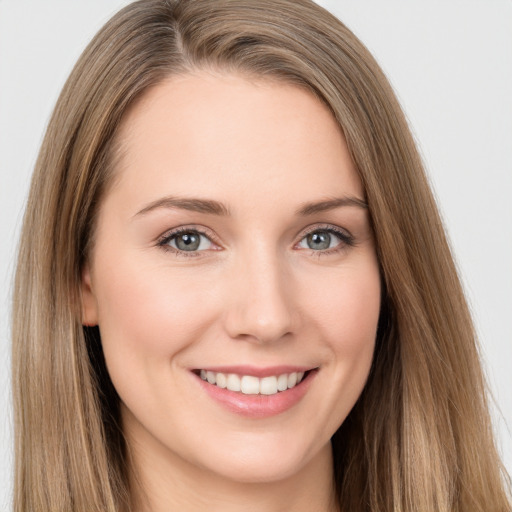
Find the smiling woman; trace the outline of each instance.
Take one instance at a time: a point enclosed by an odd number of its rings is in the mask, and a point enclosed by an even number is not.
[[[327,511],[332,463],[330,439],[360,396],[371,366],[380,307],[381,285],[378,265],[363,188],[337,124],[328,109],[310,93],[287,83],[254,81],[233,73],[197,71],[162,82],[144,95],[123,121],[118,134],[122,153],[116,164],[117,183],[104,197],[97,222],[94,246],[84,267],[83,322],[100,327],[104,355],[111,380],[120,398],[123,429],[142,488],[152,497],[165,487],[162,509],[174,502],[185,471],[195,474],[205,496],[220,492],[222,481],[265,484],[293,480],[293,494],[279,492],[276,503],[285,502],[295,510],[312,499]],[[163,191],[174,193],[175,199],[159,199]],[[162,461],[156,472],[151,460]]]
[[[293,0],[142,0],[129,5],[107,23],[84,52],[64,88],[51,121],[34,174],[21,243],[15,293],[13,356],[17,440],[15,511],[165,511],[169,510],[324,511],[506,511],[509,505],[489,424],[485,390],[470,318],[432,196],[404,117],[384,76],[365,48],[343,24],[312,2]]]

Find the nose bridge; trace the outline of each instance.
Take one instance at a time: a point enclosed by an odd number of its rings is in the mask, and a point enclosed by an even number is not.
[[[231,337],[248,339],[260,342],[267,342],[276,341],[286,334],[291,333],[293,328],[292,321],[294,316],[290,283],[285,262],[274,247],[262,244],[258,247],[239,255],[234,264],[234,272],[231,290],[232,296],[230,302],[231,306],[227,316],[226,327]]]

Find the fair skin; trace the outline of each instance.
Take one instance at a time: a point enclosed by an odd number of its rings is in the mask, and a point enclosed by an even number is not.
[[[122,422],[134,464],[134,493],[141,509],[157,512],[173,510],[256,511],[260,512],[334,510],[330,438],[349,413],[364,387],[371,365],[380,306],[380,276],[363,189],[341,133],[331,114],[312,94],[291,85],[266,81],[250,81],[242,76],[200,71],[166,80],[145,94],[129,112],[119,132],[122,150],[115,181],[101,204],[94,247],[83,273],[83,323],[99,325],[108,371],[121,400]],[[230,375],[260,387],[246,392],[224,389],[222,379]],[[202,379],[208,369],[219,384]],[[289,389],[277,392],[275,386],[284,380]]]

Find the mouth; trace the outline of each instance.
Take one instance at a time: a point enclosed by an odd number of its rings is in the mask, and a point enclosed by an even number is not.
[[[254,419],[260,419],[275,416],[295,408],[302,400],[310,388],[312,383],[319,372],[319,368],[310,368],[285,366],[268,368],[264,369],[246,366],[209,368],[191,370],[194,377],[208,397],[232,413]]]
[[[193,371],[203,380],[219,388],[248,395],[262,395],[271,396],[293,388],[302,382],[309,374],[313,370],[301,371],[297,371],[266,376],[261,378],[253,375],[242,375],[235,373],[218,372],[210,370],[201,369]]]

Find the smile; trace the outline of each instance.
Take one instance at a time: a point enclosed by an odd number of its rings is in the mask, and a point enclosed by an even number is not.
[[[221,368],[197,369],[191,372],[197,382],[208,397],[223,408],[232,413],[254,419],[266,418],[280,414],[292,409],[299,404],[308,391],[319,372],[319,368],[283,366],[276,367],[258,368],[250,366],[234,366]]]
[[[251,375],[239,375],[232,373],[227,374],[222,372],[217,372],[206,370],[200,370],[199,374],[201,379],[222,389],[226,389],[235,392],[240,392],[247,395],[273,395],[286,390],[291,389],[301,382],[306,372],[293,372],[259,378]]]

